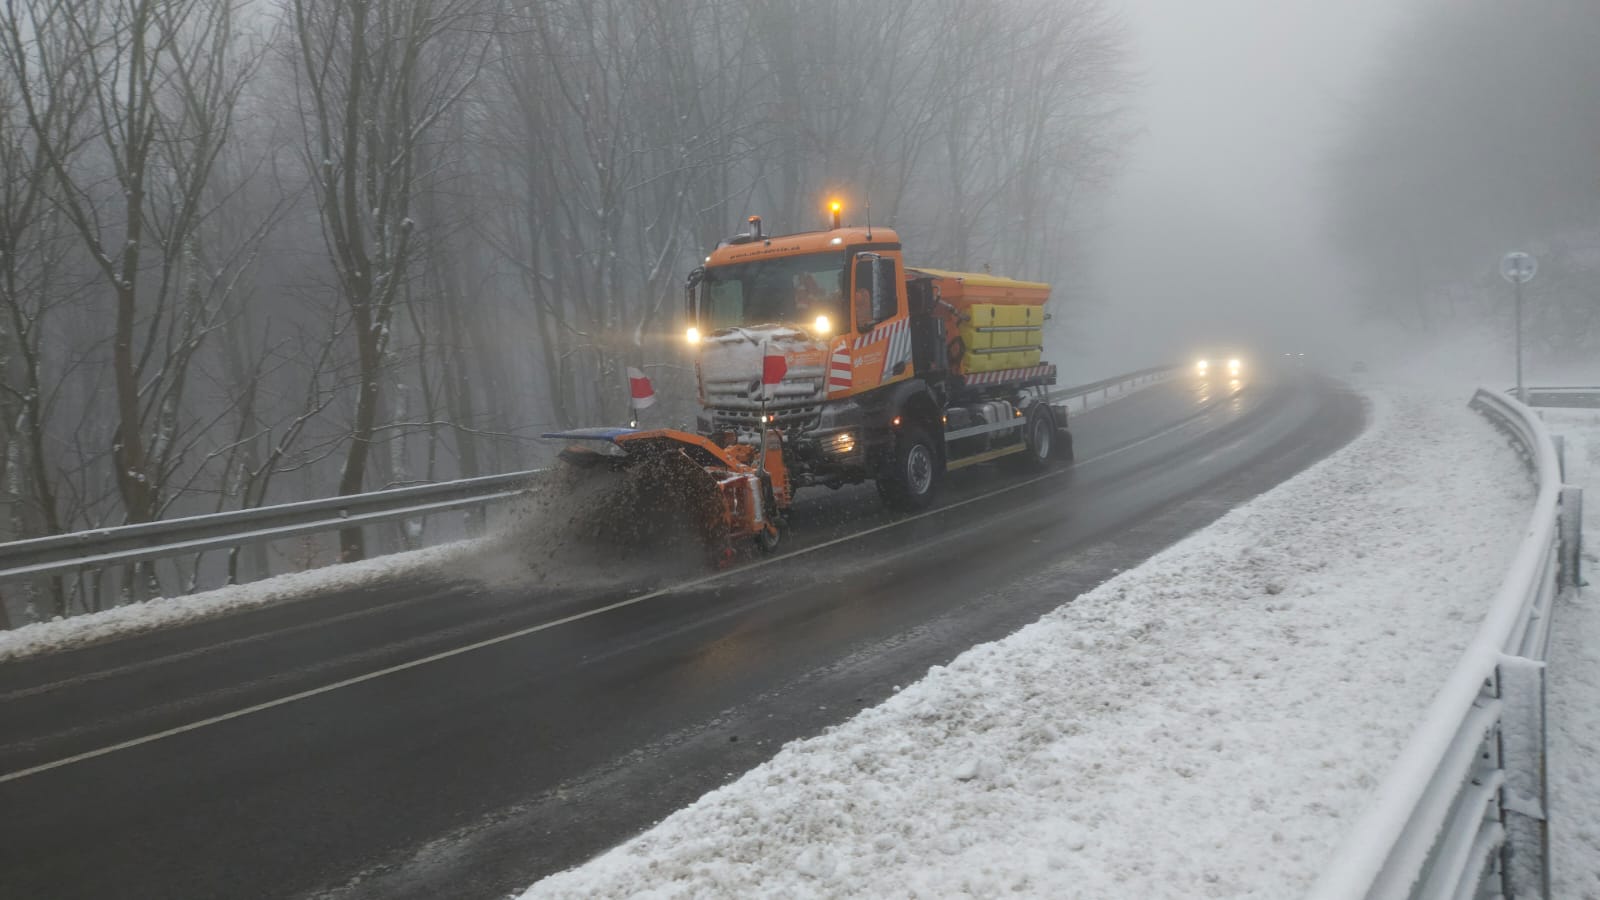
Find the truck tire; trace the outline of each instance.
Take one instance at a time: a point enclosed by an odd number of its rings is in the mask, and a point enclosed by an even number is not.
[[[1022,434],[1026,448],[1023,452],[1014,454],[1005,458],[1021,469],[1032,471],[1041,471],[1049,468],[1060,459],[1059,432],[1056,427],[1053,414],[1045,404],[1035,404],[1029,409]]]
[[[757,547],[762,553],[770,555],[776,553],[781,546],[782,531],[780,527],[774,526],[773,530],[758,532],[753,539]]]
[[[898,512],[915,512],[924,510],[931,506],[942,480],[943,467],[939,448],[923,427],[909,425],[898,434],[890,459],[877,480],[877,486],[881,497],[887,507]]]

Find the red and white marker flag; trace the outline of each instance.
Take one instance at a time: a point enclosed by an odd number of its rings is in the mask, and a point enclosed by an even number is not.
[[[653,405],[656,399],[650,379],[640,370],[634,367],[627,367],[627,373],[629,381],[632,409],[641,410]]]
[[[782,382],[787,372],[787,360],[781,350],[773,350],[769,344],[765,344],[763,350],[762,381],[764,399],[769,400],[774,399],[776,386]]]

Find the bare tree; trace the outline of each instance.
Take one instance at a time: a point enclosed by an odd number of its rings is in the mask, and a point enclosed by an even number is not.
[[[359,373],[356,406],[338,489],[341,496],[363,491],[371,448],[377,428],[391,327],[413,259],[413,202],[419,187],[420,148],[447,111],[470,89],[482,64],[483,46],[464,25],[475,12],[472,3],[458,0],[335,0],[328,2],[293,1],[290,8],[297,65],[297,92],[305,135],[305,152],[314,180],[323,233],[340,292],[351,320]],[[364,539],[358,527],[341,534],[341,555],[348,560],[364,556]]]
[[[25,125],[14,82],[0,83],[0,442],[0,480],[10,507],[9,526],[12,539],[62,533],[63,527],[46,435],[48,400],[45,339],[50,313],[72,296],[59,288],[65,249],[60,218],[52,213],[48,191],[53,180],[39,143]],[[81,113],[87,94],[61,90],[40,104],[40,120],[47,129],[58,130]],[[52,580],[53,608],[59,614],[65,612],[65,596],[60,580]],[[0,602],[0,628],[11,627],[4,602]]]
[[[1591,357],[1599,341],[1591,288],[1600,260],[1581,248],[1593,246],[1600,199],[1594,149],[1600,142],[1600,96],[1591,87],[1600,76],[1600,57],[1592,51],[1600,36],[1600,7],[1575,0],[1537,4],[1519,12],[1516,29],[1505,28],[1505,8],[1491,0],[1440,0],[1420,6],[1390,44],[1353,107],[1340,153],[1329,178],[1334,230],[1365,281],[1369,311],[1416,335],[1436,334],[1442,327],[1504,328],[1503,284],[1494,269],[1502,253],[1514,248],[1538,251],[1548,258],[1531,290],[1540,296],[1528,320],[1529,338],[1573,360]]]
[[[0,0],[0,475],[14,536],[260,504],[387,483],[491,472],[537,461],[546,451],[526,438],[551,427],[619,420],[626,412],[624,366],[646,366],[665,399],[654,415],[692,417],[692,370],[674,324],[683,274],[752,213],[783,231],[817,226],[826,193],[843,193],[859,222],[870,196],[874,221],[896,225],[921,260],[1053,280],[1072,271],[1070,219],[1078,191],[1110,172],[1121,135],[1113,124],[1123,83],[1120,28],[1098,0],[822,0],[281,0],[277,19],[238,15],[235,0]],[[55,609],[103,602],[93,581],[57,591]],[[339,541],[345,559],[366,553],[358,528]],[[264,553],[247,566],[232,558],[228,574],[267,569]],[[199,558],[178,574],[192,584]]]
[[[110,299],[116,428],[111,447],[116,481],[127,521],[146,522],[160,514],[162,486],[172,473],[185,430],[183,396],[190,362],[214,325],[218,309],[211,279],[197,267],[206,191],[214,163],[229,134],[231,112],[254,63],[233,54],[232,4],[223,0],[126,0],[116,3],[53,0],[28,4],[24,13],[9,1],[1,22],[9,48],[6,58],[27,124],[55,180],[52,200],[75,230]],[[63,123],[51,121],[51,98],[63,89],[87,92],[85,112]]]

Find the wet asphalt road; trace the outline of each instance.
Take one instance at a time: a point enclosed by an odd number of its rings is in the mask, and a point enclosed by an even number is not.
[[[883,514],[870,487],[802,495],[784,555],[753,565],[676,584],[544,589],[451,576],[364,588],[0,666],[0,897],[499,896],[594,855],[772,755],[785,741],[819,732],[977,643],[1001,637],[1170,544],[1342,445],[1362,427],[1361,402],[1333,384],[1293,370],[1232,381],[1180,377],[1074,418],[1077,464],[1039,476],[984,466],[954,474],[938,510],[903,520]]]

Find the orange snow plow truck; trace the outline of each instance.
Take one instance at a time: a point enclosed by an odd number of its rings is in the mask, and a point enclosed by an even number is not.
[[[686,280],[686,339],[695,347],[700,406],[697,431],[719,444],[759,444],[764,430],[780,437],[790,492],[812,484],[833,487],[873,480],[887,506],[906,512],[930,506],[948,470],[1004,457],[1026,467],[1042,468],[1073,455],[1065,405],[1051,405],[1045,389],[1056,382],[1056,367],[1041,359],[1048,285],[995,276],[905,265],[899,236],[888,228],[843,226],[834,202],[831,229],[770,237],[753,216],[748,231],[723,241]],[[762,386],[763,360],[780,352],[786,364],[781,383]]]
[[[610,445],[601,452],[574,445],[561,455],[576,468],[630,472],[653,493],[674,491],[672,505],[689,516],[716,565],[730,563],[741,543],[775,551],[793,494],[806,485],[834,487],[873,480],[888,507],[906,512],[928,508],[950,470],[996,459],[1039,470],[1073,455],[1066,408],[1050,402],[1045,389],[1056,382],[1056,368],[1041,359],[1048,284],[905,265],[898,235],[888,228],[841,226],[835,203],[832,228],[823,231],[768,237],[754,216],[747,232],[725,240],[689,275],[686,287],[686,338],[695,349],[700,406],[696,434],[670,429],[597,428],[553,433],[546,437]]]

